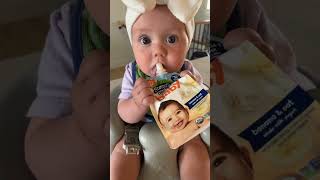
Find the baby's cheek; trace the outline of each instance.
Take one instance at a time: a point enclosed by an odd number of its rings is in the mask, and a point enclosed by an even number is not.
[[[168,125],[170,123],[166,123],[162,120],[159,120],[162,125],[164,129],[168,129],[169,128]]]
[[[179,58],[177,57],[175,58],[171,58],[171,59],[168,63],[167,71],[168,70],[170,72],[176,72],[180,71],[180,70],[183,65],[184,58],[183,60],[176,61],[178,60],[175,60]]]
[[[168,122],[167,124],[166,122],[166,127],[167,129],[171,129],[172,127],[173,122],[172,124],[172,122]]]

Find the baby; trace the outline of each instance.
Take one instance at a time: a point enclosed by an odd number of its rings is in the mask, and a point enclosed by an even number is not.
[[[189,121],[189,115],[188,110],[184,107],[178,102],[174,100],[167,100],[169,101],[162,102],[160,105],[158,113],[158,118],[161,123],[165,128],[167,130],[173,133],[177,132],[185,128],[187,125]]]
[[[148,112],[150,104],[154,102],[154,97],[150,87],[144,77],[154,77],[156,74],[156,64],[160,62],[168,72],[172,72],[189,71],[199,82],[201,77],[198,71],[192,66],[191,62],[185,59],[194,31],[194,22],[193,18],[200,6],[202,1],[200,0],[187,1],[188,3],[180,1],[170,1],[168,4],[161,1],[134,2],[136,1],[122,0],[127,7],[126,22],[126,26],[136,61],[128,64],[123,79],[121,92],[119,96],[118,111],[121,118],[126,122],[131,124],[143,121],[146,113]],[[179,150],[179,169],[181,179],[197,179],[208,180],[210,168],[209,157],[206,147],[199,136],[184,144]],[[124,139],[122,138],[115,147],[111,155],[111,164],[110,174],[112,180],[123,179],[127,180],[132,179],[137,179],[140,169],[141,155],[126,155],[123,145]]]

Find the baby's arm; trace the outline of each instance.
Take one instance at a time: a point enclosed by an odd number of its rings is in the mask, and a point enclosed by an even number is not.
[[[108,106],[107,89],[109,88],[107,84],[107,68],[108,56],[103,50],[91,52],[84,60],[80,68],[80,72],[72,86],[72,114],[54,119],[37,117],[33,116],[30,122],[25,138],[25,156],[27,164],[37,179],[77,179],[81,180],[94,179],[106,179],[109,167],[109,134],[107,133],[109,128]]]
[[[153,93],[149,85],[145,79],[141,78],[135,82],[135,83],[134,87],[132,91],[132,97],[128,99],[120,99],[119,103],[118,104],[118,112],[121,118],[126,122],[131,124],[132,123],[136,123],[143,119],[144,116],[147,112],[149,108],[150,104],[152,104],[154,101]]]

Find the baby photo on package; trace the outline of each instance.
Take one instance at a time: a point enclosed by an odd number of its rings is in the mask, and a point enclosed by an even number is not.
[[[153,115],[170,148],[175,149],[202,132],[209,127],[210,123],[210,95],[206,89],[195,80],[188,74],[175,81],[167,88],[160,93],[154,94],[156,100],[154,104],[150,107]]]

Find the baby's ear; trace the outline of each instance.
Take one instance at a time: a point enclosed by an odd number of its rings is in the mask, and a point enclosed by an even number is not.
[[[162,125],[162,121],[161,123],[159,119],[159,127],[164,130],[167,130],[163,124]]]
[[[161,122],[159,117],[157,117],[157,121],[159,122],[159,128],[160,126],[163,130],[164,128],[163,123]]]

